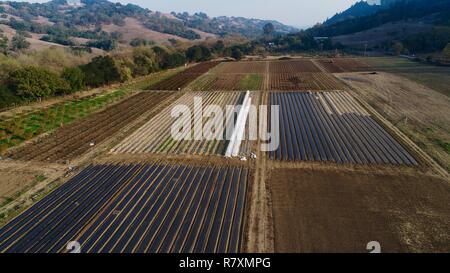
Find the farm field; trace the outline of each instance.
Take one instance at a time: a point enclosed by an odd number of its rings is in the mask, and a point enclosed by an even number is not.
[[[242,61],[240,62],[225,62],[221,64],[221,65],[217,67],[217,73],[222,74],[260,74],[265,73],[269,62],[261,61]]]
[[[218,75],[212,74],[214,75],[204,75],[192,84],[191,90],[196,91],[248,91],[246,90],[254,91],[263,90],[263,74],[216,74]]]
[[[224,167],[192,167],[180,165],[149,164],[92,165],[9,223],[0,230],[0,252],[64,252],[67,241],[76,240],[80,241],[82,252],[132,253],[179,252],[207,252],[234,253],[239,251],[243,224],[244,201],[247,184],[248,171],[242,168]]]
[[[34,105],[17,107],[0,113],[0,155],[6,152],[8,148],[14,147],[24,142],[40,135],[57,129],[63,125],[68,125],[102,109],[123,99],[135,93],[136,90],[140,90],[183,71],[184,67],[151,74],[125,84],[119,87],[115,87],[111,90],[106,89],[93,90],[86,92],[87,95],[79,96],[73,96],[68,99],[52,99],[56,102],[49,101],[45,101],[40,105],[36,103]]]
[[[304,58],[282,60],[277,56],[264,61],[206,62],[141,79],[101,95],[66,101],[2,119],[0,133],[5,152],[0,159],[0,252],[65,252],[69,241],[79,241],[82,253],[221,253],[254,252],[367,252],[366,246],[369,241],[381,241],[383,252],[448,252],[450,239],[447,231],[450,221],[448,174],[449,159],[448,96],[406,78],[400,73],[385,72],[361,58],[320,59]],[[265,153],[262,139],[226,140],[226,125],[237,120],[239,125],[233,136],[243,133],[247,138],[251,128],[272,132],[270,113],[263,113],[262,124],[246,114],[250,97],[252,105],[280,105],[279,149]],[[214,140],[200,138],[204,128],[213,128],[220,119],[205,106],[217,105],[221,107],[247,105],[240,113],[228,113],[214,134],[223,138]],[[172,129],[174,122],[188,124],[181,133],[185,140],[174,140]],[[191,111],[181,118],[171,117],[176,105]],[[14,140],[30,128],[34,130],[21,140]],[[199,117],[203,126],[199,128],[193,125]],[[200,99],[203,107],[194,107],[194,101]],[[377,73],[367,72],[367,66]]]
[[[124,98],[128,92],[122,88],[116,91],[102,96],[85,98],[56,104],[36,111],[21,113],[9,118],[0,119],[0,153],[5,153],[7,149],[13,147],[42,134],[56,129],[64,125],[69,124],[105,107],[105,106],[118,101]]]
[[[162,102],[170,97],[173,93],[149,92],[142,92],[104,110],[89,116],[79,121],[63,127],[54,133],[35,142],[25,145],[14,150],[9,156],[11,158],[24,161],[36,160],[37,161],[62,162],[66,160],[71,159],[83,154],[91,148],[91,143],[96,145],[112,135],[155,106],[155,102]]]
[[[382,71],[387,72],[404,77],[435,90],[447,96],[450,96],[450,67],[437,66],[433,65],[429,65],[413,61],[405,58],[395,57],[374,57],[372,58],[365,58],[361,60],[373,67],[372,69],[376,71]]]
[[[365,59],[356,59],[340,58],[336,58],[334,59],[322,59],[316,60],[317,63],[324,68],[327,72],[332,73],[352,72],[361,71],[366,71],[372,68],[371,67],[371,66],[364,62]]]
[[[217,105],[224,109],[228,105],[233,106],[241,104],[245,94],[244,92],[189,92],[184,95],[167,108],[144,125],[114,148],[110,151],[114,154],[143,154],[141,153],[176,154],[207,155],[224,155],[227,147],[226,134],[225,130],[226,126],[233,116],[229,112],[224,119],[224,124],[222,130],[215,131],[215,136],[219,136],[224,140],[196,140],[198,137],[193,127],[185,135],[190,136],[191,140],[183,140],[179,141],[172,138],[171,133],[171,128],[175,119],[171,117],[170,113],[173,107],[177,105],[186,105],[191,109],[192,115],[198,114],[202,109],[194,109],[194,100],[196,97],[202,99],[203,106],[210,105]],[[203,127],[209,121],[214,121],[219,117],[211,118],[203,119]],[[252,103],[257,103],[258,94],[252,93]],[[247,148],[240,151],[245,155],[251,152]],[[245,140],[241,147],[248,147]]]
[[[450,98],[447,96],[425,86],[398,75],[384,72],[378,72],[378,74],[356,73],[342,73],[337,76],[348,83],[354,89],[353,93],[368,103],[379,113],[396,126],[443,167],[450,172],[450,117],[447,110],[450,109]]]
[[[318,73],[322,71],[310,60],[308,59],[297,59],[295,60],[277,61],[273,61],[269,62],[269,73],[274,74],[287,74],[308,73]]]
[[[339,90],[346,89],[345,85],[344,85],[332,76],[325,73],[310,73],[288,74],[271,74],[270,76],[269,91],[310,91],[333,90]]]
[[[298,161],[326,161],[340,163],[369,164],[394,164],[417,165],[418,163],[412,155],[374,120],[370,116],[352,97],[343,92],[303,93],[270,93],[270,105],[280,105],[280,147],[275,151],[271,152],[270,157],[277,160]]]
[[[212,61],[198,64],[183,71],[166,79],[149,86],[148,89],[151,90],[180,90],[184,88],[197,78],[216,66],[221,62]]]
[[[450,252],[448,227],[450,223],[450,209],[448,205],[450,194],[447,180],[415,173],[408,174],[408,170],[398,171],[388,170],[382,173],[366,170],[348,171],[343,168],[333,168],[327,169],[306,167],[304,168],[283,168],[272,170],[269,180],[272,195],[274,228],[274,251],[282,253],[321,253],[325,252],[354,253],[367,253],[366,247],[367,243],[374,240],[380,242],[382,253],[401,252]]]

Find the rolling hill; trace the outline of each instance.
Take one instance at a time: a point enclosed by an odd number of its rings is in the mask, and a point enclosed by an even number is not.
[[[410,0],[408,1],[395,1],[372,6],[364,2],[359,2],[344,12],[333,17],[325,22],[320,26],[307,30],[311,35],[317,37],[330,37],[334,44],[338,43],[344,46],[360,49],[366,48],[389,48],[393,43],[402,42],[411,52],[432,51],[438,51],[445,47],[450,41],[450,1],[446,0],[430,0],[426,1],[418,0]]]
[[[87,45],[91,47],[97,47],[108,50],[109,44],[104,41],[111,40],[116,40],[122,43],[129,43],[136,39],[145,40],[152,43],[168,43],[176,40],[184,42],[191,41],[204,41],[208,39],[223,38],[230,36],[237,36],[249,39],[255,38],[262,34],[262,29],[265,24],[272,23],[277,33],[284,34],[297,31],[294,27],[287,26],[275,21],[241,18],[243,17],[222,17],[212,18],[203,13],[190,14],[186,13],[175,13],[167,14],[147,9],[131,4],[124,5],[119,3],[114,3],[104,0],[55,0],[40,4],[36,3],[18,2],[7,1],[0,2],[0,28],[10,36],[17,31],[22,31],[30,33],[28,40],[35,46],[41,47],[57,44],[65,46]]]
[[[381,10],[383,6],[379,5],[372,5],[365,1],[361,1],[356,3],[346,10],[344,12],[338,13],[332,17],[326,20],[323,24],[328,26],[336,23],[348,20],[357,18],[371,15]]]

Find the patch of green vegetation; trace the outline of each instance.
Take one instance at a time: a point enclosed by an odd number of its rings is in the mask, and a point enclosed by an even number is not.
[[[198,91],[202,90],[206,90],[207,86],[213,81],[217,78],[217,75],[214,71],[213,73],[209,72],[202,75],[189,84],[186,88],[187,90]]]
[[[43,175],[38,175],[37,177],[36,175],[36,180],[37,182],[41,182],[47,179],[48,178]]]
[[[450,155],[450,143],[444,141],[440,139],[435,138],[433,141],[434,141],[434,143],[443,149],[446,153]]]
[[[0,207],[6,206],[7,205],[13,201],[14,201],[14,198],[12,197],[6,197],[4,201],[0,204]]]
[[[24,141],[40,134],[54,130],[58,128],[62,125],[66,125],[74,122],[89,114],[99,110],[110,104],[123,98],[130,92],[130,89],[122,88],[101,96],[88,97],[68,102],[60,103],[30,113],[20,114],[11,119],[5,120],[0,120],[0,127],[5,129],[3,131],[4,137],[0,140],[0,144],[6,143],[10,147],[16,146]]]
[[[261,89],[261,85],[263,78],[261,74],[246,74],[240,79],[239,86],[239,90],[257,90]]]

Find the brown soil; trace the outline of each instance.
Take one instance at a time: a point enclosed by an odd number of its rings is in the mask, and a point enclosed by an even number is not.
[[[239,90],[239,83],[242,77],[242,75],[238,74],[219,74],[210,82],[202,87],[201,90],[206,91],[217,91],[228,90],[232,91],[235,90]]]
[[[55,178],[62,174],[64,167],[60,165],[54,164],[32,163],[24,163],[13,161],[4,161],[0,161],[0,204],[7,200],[14,198],[17,195],[27,190],[43,180]]]
[[[359,71],[367,71],[371,67],[365,63],[362,62],[355,59],[344,59],[336,58],[334,59],[324,59],[316,60],[316,64],[324,68],[327,72],[332,73],[352,72]]]
[[[450,223],[450,209],[448,205],[450,198],[449,181],[421,174],[408,175],[403,173],[393,174],[374,174],[362,171],[345,171],[342,167],[338,169],[324,169],[306,168],[273,170],[270,176],[270,185],[272,192],[275,235],[275,252],[368,252],[365,247],[369,241],[377,241],[381,243],[382,252],[450,252],[450,235],[447,230]]]
[[[402,77],[387,73],[379,72],[377,74],[363,73],[347,73],[335,74],[341,79],[354,88],[352,89],[355,96],[360,98],[365,101],[384,117],[396,126],[426,152],[435,160],[448,171],[450,170],[450,155],[443,146],[446,143],[450,143],[450,117],[449,113],[450,105],[450,99],[445,95]]]
[[[267,62],[255,61],[244,61],[242,62],[231,62],[223,63],[218,71],[218,73],[230,74],[254,74],[252,73],[258,74],[265,73],[266,67]]]
[[[331,75],[324,73],[299,73],[297,74],[271,74],[270,85],[270,91],[306,91],[329,90],[341,90],[346,87]]]
[[[198,64],[185,70],[184,71],[157,83],[149,88],[151,90],[180,90],[186,87],[197,78],[211,69],[218,65],[220,62],[213,61],[211,62],[207,62]]]
[[[111,136],[146,112],[152,109],[156,101],[161,102],[169,98],[173,93],[166,92],[162,93],[158,92],[143,92],[134,96],[108,108],[106,110],[93,114],[82,120],[61,128],[54,133],[35,142],[25,145],[13,150],[9,156],[14,159],[25,161],[31,160],[35,161],[62,162],[76,157],[81,155],[99,143]]]
[[[283,74],[308,73],[312,73],[321,72],[319,68],[310,60],[304,59],[305,60],[297,59],[296,60],[280,61],[271,61],[269,66],[269,70],[273,75],[273,73],[277,74],[279,73]]]

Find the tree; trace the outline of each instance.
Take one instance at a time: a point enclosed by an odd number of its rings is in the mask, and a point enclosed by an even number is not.
[[[235,59],[236,60],[240,60],[242,59],[244,54],[243,53],[239,48],[235,47],[231,50],[231,57]]]
[[[82,90],[85,87],[84,78],[85,77],[82,70],[78,67],[72,67],[68,68],[65,68],[61,74],[61,78],[65,80],[68,84],[71,92],[74,92]]]
[[[266,39],[272,39],[274,31],[275,31],[275,28],[273,24],[271,23],[266,23],[268,24],[264,25],[263,30],[264,35]]]
[[[156,62],[160,67],[161,65],[165,57],[168,53],[165,49],[159,46],[154,46],[152,49],[155,54]]]
[[[201,61],[205,61],[209,60],[212,56],[211,52],[209,48],[203,45],[196,45],[187,49],[186,54],[187,59],[190,61],[200,62]]]
[[[400,42],[396,42],[392,45],[392,49],[396,55],[400,55],[403,52],[404,48],[403,44]]]
[[[80,67],[84,74],[85,78],[85,84],[94,87],[98,87],[103,85],[122,81],[125,77],[121,73],[123,72],[120,68],[116,63],[112,57],[108,56],[99,56],[94,58],[93,58],[91,62],[87,64]]]
[[[224,42],[222,40],[218,40],[213,46],[212,49],[214,53],[218,54],[222,54],[225,48]]]
[[[179,53],[175,53],[171,54],[167,54],[163,60],[161,64],[161,68],[165,69],[177,67],[183,65],[187,62],[186,58],[183,54]]]
[[[102,40],[91,41],[87,43],[86,44],[87,47],[92,47],[101,49],[106,51],[110,51],[114,50],[117,46],[117,44],[116,40],[110,39],[100,39]]]
[[[443,49],[443,53],[445,57],[445,58],[450,59],[450,43],[448,43],[446,47]]]
[[[24,36],[20,34],[16,34],[12,39],[11,46],[12,44],[12,50],[15,51],[19,51],[27,49],[30,47],[30,43],[26,40],[25,36]]]
[[[2,34],[0,34],[0,53],[7,54],[8,50],[8,38]]]
[[[138,47],[140,48],[135,48],[133,51],[133,61],[134,65],[133,70],[132,72],[133,76],[138,76],[147,75],[158,70],[158,64],[156,60],[156,55],[154,51],[153,52],[150,48]]]
[[[52,95],[64,94],[68,91],[69,87],[67,83],[58,77],[58,75],[43,68],[35,67],[29,67],[21,68],[10,73],[9,80],[9,88],[17,95],[25,99],[35,99],[45,97]]]

